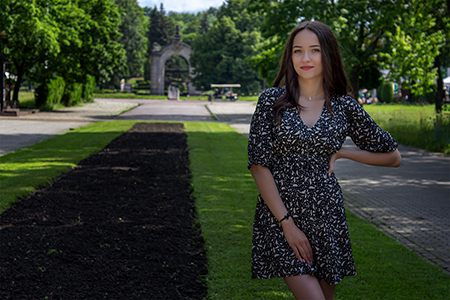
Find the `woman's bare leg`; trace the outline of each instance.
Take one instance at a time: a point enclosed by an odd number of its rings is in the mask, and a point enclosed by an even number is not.
[[[331,285],[327,284],[324,280],[320,280],[319,283],[321,287],[326,300],[334,300],[335,290],[335,285]]]
[[[299,276],[285,277],[284,279],[289,288],[297,300],[324,300],[326,299],[321,285],[316,277],[311,275],[303,275]]]

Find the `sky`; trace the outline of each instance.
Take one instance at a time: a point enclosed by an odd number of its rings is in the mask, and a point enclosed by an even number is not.
[[[184,12],[188,12],[190,13],[207,10],[211,7],[219,8],[225,0],[137,0],[139,6],[144,7],[149,7],[153,8],[155,5],[159,8],[162,2],[166,12],[166,13],[170,11],[178,12],[179,13]]]

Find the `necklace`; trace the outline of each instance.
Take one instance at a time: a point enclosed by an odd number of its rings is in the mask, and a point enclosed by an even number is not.
[[[316,94],[316,95],[308,97],[304,95],[300,95],[302,96],[307,99],[307,100],[312,101],[319,95],[321,94]],[[322,94],[320,97],[317,98],[323,98]]]

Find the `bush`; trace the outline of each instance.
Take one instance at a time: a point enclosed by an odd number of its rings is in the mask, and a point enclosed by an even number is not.
[[[393,101],[395,94],[394,90],[394,86],[392,82],[383,82],[380,86],[377,91],[377,96],[378,98],[381,102],[390,103]]]
[[[61,103],[63,96],[65,88],[65,83],[63,78],[58,76],[47,79],[36,88],[35,92],[35,96],[36,106],[39,107],[48,106],[52,106]]]
[[[82,96],[82,100],[85,102],[92,102],[94,101],[93,92],[94,94],[95,82],[95,77],[90,75],[87,75],[86,78],[86,83],[83,84]]]
[[[77,105],[82,102],[82,100],[83,84],[79,83],[72,83],[67,85],[64,91],[64,93],[62,101],[65,106],[73,106]]]

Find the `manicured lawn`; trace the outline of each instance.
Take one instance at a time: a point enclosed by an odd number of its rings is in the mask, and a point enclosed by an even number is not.
[[[282,279],[264,280],[251,280],[250,275],[250,266],[252,223],[257,194],[257,189],[247,169],[247,140],[226,124],[197,122],[186,122],[185,126],[187,134],[196,206],[208,256],[208,264],[209,274],[207,278],[210,299],[293,299]],[[349,213],[348,219],[357,268],[359,275],[347,278],[337,287],[337,299],[449,299],[449,277],[366,222]],[[110,141],[132,126],[133,121],[116,121],[92,124],[34,146],[0,157],[0,210],[4,210],[19,197],[29,194],[35,187],[47,184],[51,179],[72,168],[82,159],[106,146]]]
[[[365,105],[364,108],[382,128],[390,132],[393,136],[400,144],[418,147],[423,149],[450,154],[450,114],[447,110],[438,115],[434,112],[435,105],[426,105],[422,106],[416,105],[390,104],[378,104],[376,105]]]

